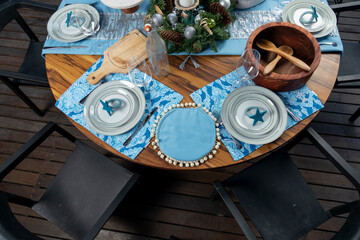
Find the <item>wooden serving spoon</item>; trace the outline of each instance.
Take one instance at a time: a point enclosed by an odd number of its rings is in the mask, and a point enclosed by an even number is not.
[[[266,75],[270,74],[274,69],[279,61],[281,60],[282,56],[278,55],[277,56],[277,57],[268,64],[266,66],[264,69],[263,74]],[[289,46],[280,46],[278,49],[290,55],[293,55],[293,49]]]
[[[275,45],[275,44],[268,40],[263,39],[259,39],[256,43],[258,47],[264,50],[273,52],[285,58],[291,62],[298,67],[304,70],[309,71],[310,71],[310,67],[305,63],[301,60],[286,53],[278,49]]]

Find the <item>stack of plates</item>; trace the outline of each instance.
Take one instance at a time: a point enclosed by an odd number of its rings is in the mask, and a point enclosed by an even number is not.
[[[304,28],[313,34],[315,38],[323,37],[331,33],[335,29],[336,25],[336,16],[329,6],[317,0],[294,0],[287,4],[284,8],[282,14],[283,21],[292,23],[300,26]],[[300,18],[303,13],[308,11],[312,12],[311,6],[315,7],[318,15],[318,22],[311,24],[303,24],[300,22]]]
[[[99,86],[87,97],[84,108],[84,114],[85,120],[91,129],[96,132],[103,135],[118,135],[128,131],[136,125],[143,115],[145,108],[145,99],[144,95],[140,89],[132,83],[127,81],[110,81]],[[104,110],[100,100],[105,102],[111,99],[121,99],[122,101],[120,108],[113,112],[111,116]]]
[[[94,29],[97,29],[100,22],[100,17],[99,13],[95,8],[90,5],[86,4],[72,4],[62,8],[54,13],[49,20],[47,26],[47,30],[49,35],[54,39],[58,41],[65,42],[75,42],[84,39],[90,35],[84,34],[84,30],[77,27],[67,24],[68,13],[72,12],[72,15],[76,15],[81,16],[82,20],[81,25],[83,29],[88,29],[88,31],[93,28],[92,23],[94,21]]]
[[[246,143],[253,144],[265,144],[273,141],[280,137],[285,130],[287,122],[287,114],[285,106],[281,99],[276,94],[265,88],[257,86],[248,86],[239,88],[228,95],[224,101],[222,107],[222,112],[221,112],[223,123],[227,131],[234,137]],[[245,110],[249,107],[257,107],[262,111],[268,111],[263,117],[264,122],[258,122],[253,126],[254,121],[245,114]]]

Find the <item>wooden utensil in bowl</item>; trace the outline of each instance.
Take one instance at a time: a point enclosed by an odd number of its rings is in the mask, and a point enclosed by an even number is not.
[[[260,52],[261,56],[259,67],[259,73],[257,77],[252,80],[259,85],[275,91],[291,91],[302,87],[312,75],[320,63],[321,55],[319,44],[313,35],[303,28],[292,23],[280,22],[273,22],[261,26],[254,31],[250,36],[247,42],[246,48],[254,48]],[[266,39],[278,46],[284,45],[289,46],[293,49],[293,56],[300,59],[310,67],[310,71],[306,71],[297,67],[293,63],[289,62],[284,59],[281,59],[281,64],[278,64],[270,74],[264,76],[264,69],[267,63],[276,58],[276,54],[262,49],[257,46],[256,43],[260,39]]]
[[[266,66],[263,71],[264,75],[267,75],[272,72],[274,68],[275,68],[277,64],[282,58],[283,57],[279,55],[278,54],[274,60],[273,60],[268,64]],[[293,55],[293,49],[291,47],[287,46],[280,46],[278,49],[290,55]]]
[[[299,59],[288,54],[287,53],[280,50],[275,46],[275,44],[268,40],[264,39],[259,39],[256,43],[257,46],[264,50],[274,52],[281,56],[285,58],[289,61],[291,62],[298,67],[304,70],[309,71],[310,71],[310,67],[305,63]]]

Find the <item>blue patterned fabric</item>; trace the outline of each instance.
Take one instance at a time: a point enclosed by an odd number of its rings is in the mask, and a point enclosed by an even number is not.
[[[200,89],[190,95],[194,102],[198,104],[200,103],[210,110],[214,115],[215,117],[219,117],[221,113],[221,107],[226,96],[235,89],[233,86],[237,80],[236,71],[234,71],[220,78]],[[324,107],[317,95],[306,86],[301,87],[303,88],[289,92],[279,92],[278,95],[289,109],[291,111],[302,120]],[[246,156],[257,149],[263,145],[253,145],[242,142],[243,148],[239,150],[236,147],[229,134],[223,126],[220,126],[220,131],[223,142],[233,158],[236,161]],[[289,115],[286,130],[297,124]],[[240,86],[256,85],[253,81],[249,80],[240,82]]]
[[[180,94],[154,79],[149,84],[148,91],[145,96],[146,102],[145,112],[140,122],[142,121],[149,112],[156,107],[160,107],[159,108],[150,119],[135,136],[126,148],[122,145],[125,141],[135,130],[139,124],[129,131],[123,134],[115,136],[107,136],[99,134],[90,129],[88,125],[85,121],[83,113],[84,106],[78,102],[94,89],[97,85],[92,85],[87,82],[87,76],[98,69],[101,65],[103,61],[103,56],[98,61],[93,64],[79,79],[70,86],[64,94],[60,97],[56,103],[56,106],[68,116],[76,122],[87,129],[100,139],[121,153],[133,159],[145,148],[151,139],[150,135],[156,117],[167,108],[174,104],[178,104],[183,98]],[[106,81],[123,80],[129,81],[128,75],[117,73],[106,76]]]

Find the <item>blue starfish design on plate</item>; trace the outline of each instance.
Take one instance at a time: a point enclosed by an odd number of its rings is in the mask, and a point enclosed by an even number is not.
[[[256,113],[254,115],[248,116],[249,118],[254,119],[253,126],[255,126],[259,121],[264,122],[263,117],[267,112],[267,111],[260,112],[259,108],[256,108]]]

